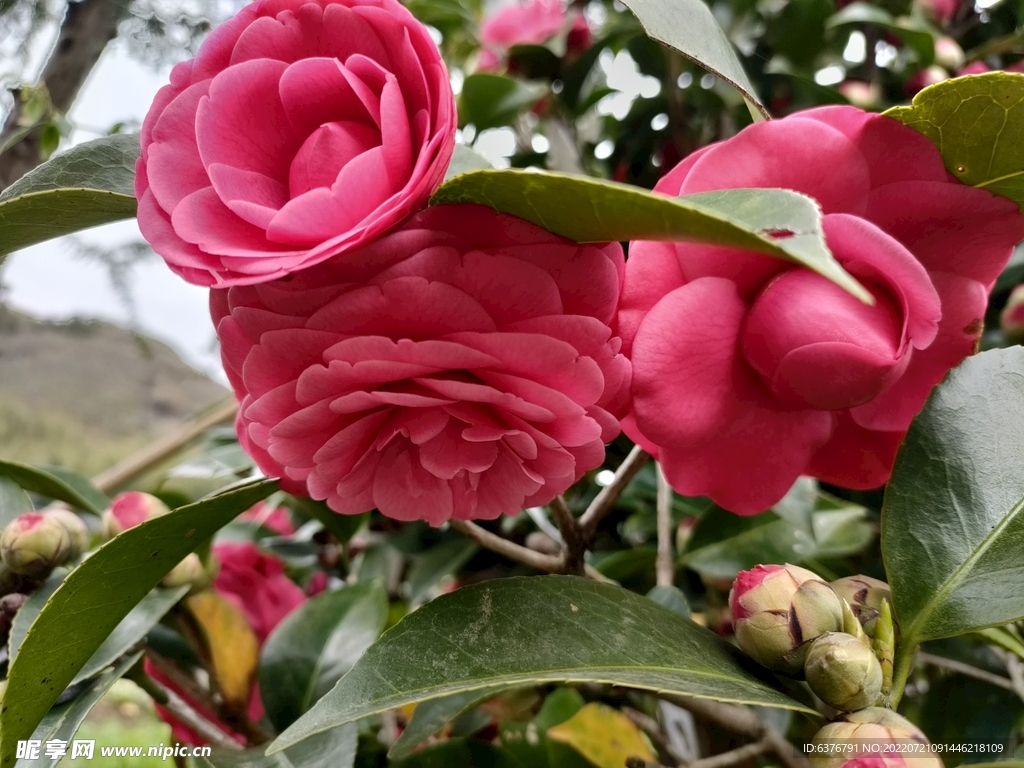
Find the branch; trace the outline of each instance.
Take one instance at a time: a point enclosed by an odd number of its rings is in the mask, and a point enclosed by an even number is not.
[[[195,420],[182,426],[131,455],[94,477],[92,481],[100,490],[108,493],[116,490],[131,480],[147,471],[199,438],[210,428],[234,418],[238,408],[237,402],[232,398],[215,407]]]
[[[670,743],[663,733],[661,727],[657,721],[644,713],[630,707],[624,707],[621,712],[647,735],[663,759],[669,758],[674,765],[679,766],[683,765],[686,761],[674,751]]]
[[[141,663],[134,667],[127,676],[148,694],[154,701],[173,715],[177,720],[200,736],[218,747],[235,750],[242,750],[241,745],[203,717],[186,701],[171,689],[159,683],[144,672]]]
[[[672,490],[667,481],[660,465],[656,465],[657,489],[657,538],[656,583],[660,586],[671,586],[674,582],[675,568],[672,537]]]
[[[927,653],[919,652],[917,660],[919,664],[927,664],[965,675],[991,684],[1016,693],[1019,693],[1012,680],[1006,677],[983,670],[963,662]]]
[[[550,555],[526,548],[488,531],[473,522],[453,518],[448,522],[456,529],[482,546],[510,559],[547,573],[562,573],[564,569],[562,557]],[[584,565],[584,575],[594,580],[608,582],[612,581],[591,566]]]
[[[108,43],[116,37],[118,26],[129,14],[130,0],[83,0],[69,3],[54,48],[42,72],[40,81],[47,88],[53,108],[60,113],[66,113],[72,105],[78,93]],[[8,186],[41,163],[40,147],[41,127],[28,132],[26,136],[0,157],[0,189]],[[19,123],[21,116],[20,104],[16,104],[0,132],[0,146],[14,133],[22,129]]]
[[[565,573],[577,575],[583,575],[584,569],[584,554],[586,549],[578,522],[568,506],[563,496],[559,495],[550,502],[549,506],[554,516],[563,540],[562,555],[562,562]]]
[[[662,698],[686,709],[696,716],[714,723],[720,727],[758,742],[766,742],[768,746],[762,751],[773,751],[785,768],[809,768],[809,760],[781,734],[772,728],[750,708],[716,701],[683,696],[663,695]]]
[[[639,445],[634,447],[616,471],[612,482],[601,490],[578,521],[584,542],[591,541],[602,519],[610,512],[619,496],[641,468],[651,458]]]

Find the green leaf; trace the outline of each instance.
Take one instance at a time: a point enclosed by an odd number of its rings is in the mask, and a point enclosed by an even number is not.
[[[1024,561],[1021,557],[1021,542],[1024,538],[1024,422],[1024,348],[988,351],[966,359],[935,389],[908,432],[887,487],[882,514],[882,550],[901,634],[901,647],[910,650],[923,640],[954,636],[1024,618]]]
[[[455,144],[453,155],[444,179],[446,182],[454,177],[470,171],[493,169],[493,165],[483,156],[465,145]]]
[[[412,716],[398,739],[388,752],[388,759],[399,760],[413,753],[417,746],[439,731],[448,723],[509,688],[503,686],[496,689],[473,690],[425,701],[416,706]]]
[[[752,251],[804,265],[866,301],[873,301],[864,288],[837,263],[824,242],[820,207],[811,198],[791,190],[773,189],[735,189],[670,198],[628,185],[578,176],[510,169],[468,172],[442,185],[433,196],[431,204],[476,203],[517,216],[577,242],[604,242],[640,239],[697,242]]]
[[[289,497],[289,504],[299,512],[319,521],[329,533],[333,535],[338,542],[343,543],[348,542],[369,519],[369,513],[353,515],[345,515],[337,513],[330,509],[322,502],[300,497]]]
[[[853,24],[869,24],[880,27],[898,36],[914,51],[921,66],[930,65],[934,59],[934,45],[937,34],[933,34],[925,23],[906,17],[897,19],[884,9],[866,2],[857,2],[843,8],[828,20],[826,27],[830,29]]]
[[[648,36],[674,50],[727,82],[742,93],[756,119],[769,117],[767,110],[757,97],[753,86],[744,70],[735,50],[707,4],[701,0],[624,0],[624,4],[636,15]]]
[[[199,768],[351,768],[355,760],[358,744],[358,731],[356,725],[348,725],[343,727],[322,732],[299,744],[275,755],[266,756],[262,747],[244,750],[213,749],[210,758],[193,758]]]
[[[547,93],[547,87],[541,84],[521,81],[500,75],[478,73],[466,77],[459,98],[458,110],[460,125],[473,124],[478,132],[491,128],[509,125],[517,117],[520,112],[530,107]]]
[[[95,680],[73,700],[55,707],[49,711],[29,738],[41,741],[43,748],[38,759],[30,761],[26,760],[18,760],[15,768],[53,768],[61,760],[47,758],[45,754],[46,741],[53,740],[70,741],[93,707],[110,689],[142,656],[142,651],[125,658],[115,667],[109,670]]]
[[[740,666],[732,649],[709,631],[642,596],[607,584],[564,575],[527,578],[506,578],[468,586],[434,600],[403,619],[367,651],[344,678],[314,708],[279,737],[270,750],[281,750],[317,732],[397,707],[447,695],[503,685],[554,682],[596,682],[724,700],[803,710],[803,706],[758,680]]]
[[[1024,127],[1024,74],[1000,72],[989,73],[953,79],[925,88],[915,96],[911,106],[895,107],[885,113],[923,134],[939,148],[947,169],[965,184],[982,188],[1024,205]]]
[[[463,738],[454,738],[424,748],[407,759],[393,763],[393,768],[483,768],[521,768],[520,763],[503,750],[490,744]]]
[[[25,490],[48,498],[65,502],[77,508],[100,516],[110,503],[110,499],[80,476],[66,469],[47,466],[36,467],[11,461],[0,460],[0,476],[9,478]]]
[[[91,227],[133,217],[137,206],[134,194],[134,167],[140,151],[138,136],[125,134],[105,137],[73,147],[34,169],[0,194],[0,255],[56,237]]]
[[[384,628],[388,612],[387,596],[380,582],[359,583],[315,596],[287,616],[268,638],[261,652],[259,676],[263,699],[271,722],[281,731],[290,725],[327,693],[376,639]]]
[[[0,530],[21,514],[33,511],[33,505],[27,494],[19,485],[9,478],[0,476]]]
[[[460,535],[456,538],[443,541],[416,557],[408,575],[409,598],[412,603],[416,603],[426,597],[429,590],[444,578],[458,572],[481,548],[472,541]]]
[[[262,480],[241,484],[127,530],[102,546],[66,577],[32,624],[9,671],[7,686],[0,701],[0,766],[13,766],[17,740],[27,738],[57,698],[119,624],[174,565],[213,536],[216,530],[275,490],[276,481]]]

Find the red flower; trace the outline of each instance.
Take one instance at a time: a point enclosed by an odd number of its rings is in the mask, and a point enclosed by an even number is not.
[[[807,268],[748,252],[686,243],[636,242],[631,245],[618,327],[633,366],[633,413],[623,422],[625,432],[659,456],[670,483],[682,494],[708,495],[725,508],[740,514],[756,514],[778,501],[801,473],[852,488],[876,488],[888,479],[899,442],[934,385],[975,348],[981,332],[988,291],[1024,234],[1024,219],[1016,203],[951,179],[935,146],[917,132],[889,118],[843,106],[823,108],[751,126],[733,138],[695,152],[660,181],[655,190],[670,195],[743,187],[783,187],[815,197],[824,212],[824,232],[834,256],[875,296],[875,306],[867,306]]]

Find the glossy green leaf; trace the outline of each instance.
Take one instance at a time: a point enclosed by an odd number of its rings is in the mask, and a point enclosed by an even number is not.
[[[0,255],[59,236],[95,226],[133,217],[137,207],[134,195],[134,167],[140,151],[138,136],[125,134],[101,138],[71,148],[31,171],[0,194]]]
[[[836,262],[823,240],[821,210],[811,198],[787,189],[734,189],[670,198],[627,185],[585,177],[510,169],[469,172],[442,185],[433,196],[431,203],[477,203],[522,218],[577,242],[603,242],[639,239],[698,242],[743,249],[802,264],[863,299],[871,301],[868,292]]]
[[[949,80],[927,87],[915,96],[910,106],[892,108],[885,113],[922,133],[939,148],[947,169],[965,184],[982,188],[1024,205],[1024,77],[1023,73],[992,72]]]
[[[26,492],[16,483],[8,477],[0,476],[0,529],[4,528],[7,524],[20,515],[32,511],[33,507],[32,503]]]
[[[16,742],[29,736],[56,699],[119,624],[176,563],[212,537],[216,530],[276,489],[276,481],[262,480],[241,484],[127,530],[99,548],[64,579],[30,627],[10,670],[7,684],[0,702],[0,766],[13,766]]]
[[[628,687],[802,710],[803,706],[758,680],[740,666],[731,648],[709,631],[646,598],[615,586],[568,576],[499,579],[468,586],[432,601],[403,619],[365,653],[346,676],[315,707],[278,738],[271,749],[281,749],[325,729],[397,707],[442,696],[504,685],[563,681],[611,683]]]
[[[48,758],[45,753],[46,742],[52,740],[70,742],[89,713],[102,697],[142,656],[141,650],[125,658],[115,667],[107,671],[93,681],[71,701],[57,706],[49,711],[29,738],[42,741],[42,748],[38,760],[18,760],[15,768],[53,768],[61,759]]]
[[[470,171],[493,169],[493,165],[482,155],[462,144],[455,144],[453,155],[444,179],[446,182],[454,177]]]
[[[509,125],[520,112],[530,107],[547,93],[547,86],[493,74],[477,73],[466,77],[459,98],[458,110],[460,125],[473,124],[478,132],[491,128]]]
[[[758,98],[734,48],[708,5],[701,0],[624,0],[624,4],[636,15],[648,36],[674,50],[727,82],[741,92],[757,117],[768,118],[768,112]]]
[[[1024,349],[1015,347],[981,353],[963,361],[932,393],[921,413],[912,423],[887,487],[882,516],[882,550],[901,634],[901,646],[910,649],[922,640],[949,637],[1024,618],[1024,560],[1021,556],[1021,543],[1024,539],[1024,371]]]
[[[356,584],[315,596],[287,616],[268,638],[261,652],[259,675],[261,690],[269,718],[280,731],[286,728],[327,693],[376,639],[384,628],[388,611],[387,595],[379,581]]]
[[[661,605],[686,618],[691,617],[691,611],[689,603],[685,595],[679,588],[672,585],[660,585],[654,587],[647,593],[647,597]]]
[[[0,476],[6,477],[12,480],[25,490],[52,499],[62,501],[84,511],[99,515],[110,505],[110,499],[82,477],[66,469],[47,466],[33,466],[5,460],[0,462]]]
[[[422,702],[416,707],[411,718],[398,739],[388,752],[389,759],[398,760],[410,755],[416,747],[456,718],[482,704],[508,688],[503,686],[502,688],[467,691]]]
[[[355,760],[358,744],[358,731],[356,725],[348,725],[323,732],[280,753],[270,756],[265,755],[262,747],[244,750],[213,749],[210,757],[193,759],[199,768],[351,768]]]

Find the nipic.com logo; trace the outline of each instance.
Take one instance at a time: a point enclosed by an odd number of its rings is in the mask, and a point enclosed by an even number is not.
[[[36,760],[42,757],[51,760],[59,760],[67,755],[72,759],[80,758],[90,760],[96,756],[95,740],[74,740],[70,741],[55,739],[45,740],[19,740],[17,744],[16,759]],[[112,746],[99,748],[99,757],[158,757],[164,760],[175,757],[208,757],[212,754],[209,746],[195,747],[180,744],[166,745],[162,744],[147,747],[137,746]]]

